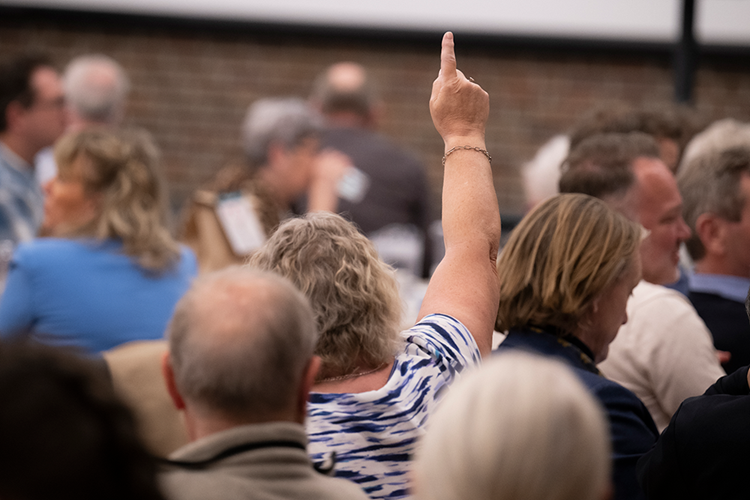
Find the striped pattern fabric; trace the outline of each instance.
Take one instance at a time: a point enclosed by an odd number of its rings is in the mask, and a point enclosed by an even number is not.
[[[4,144],[0,143],[0,241],[9,241],[14,245],[20,242],[29,241],[35,236],[43,218],[43,197],[41,189],[34,175],[33,167],[27,165],[7,148]]]
[[[307,432],[309,439],[308,451],[316,464],[330,460],[331,451],[336,453],[335,476],[355,481],[374,499],[397,499],[409,496],[407,471],[418,439],[424,434],[427,421],[444,395],[447,388],[465,368],[478,365],[481,359],[478,347],[468,330],[458,321],[446,315],[429,315],[411,329],[401,332],[405,343],[397,356],[388,382],[379,390],[354,394],[332,394],[312,393],[308,410]]]

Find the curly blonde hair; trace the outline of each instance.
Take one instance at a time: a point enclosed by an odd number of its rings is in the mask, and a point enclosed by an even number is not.
[[[79,167],[81,180],[87,193],[102,195],[101,209],[94,220],[82,226],[70,228],[60,236],[71,237],[88,236],[100,239],[118,239],[122,241],[124,253],[132,257],[145,271],[162,272],[173,267],[180,259],[180,248],[170,234],[167,225],[166,196],[158,170],[159,156],[158,151],[149,134],[140,130],[118,131],[100,128],[89,128],[64,136],[55,147],[55,157],[61,176]]]
[[[500,297],[496,329],[502,331],[525,326],[552,326],[566,333],[574,333],[595,298],[618,279],[639,256],[642,227],[609,208],[603,201],[583,194],[562,194],[549,199],[530,212],[514,230],[497,262],[498,275],[500,279]]]
[[[355,226],[337,214],[316,213],[284,222],[262,248],[248,259],[248,264],[261,269],[274,271],[291,280],[308,298],[312,304],[320,334],[315,353],[323,359],[319,379],[353,373],[360,369],[377,367],[391,361],[400,343],[399,330],[401,315],[401,303],[397,284],[391,268],[380,260],[371,242],[357,230]]]

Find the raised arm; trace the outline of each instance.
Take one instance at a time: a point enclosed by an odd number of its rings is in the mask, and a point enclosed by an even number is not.
[[[466,326],[474,337],[483,355],[490,353],[492,333],[498,306],[499,285],[495,264],[501,232],[500,217],[489,158],[480,150],[485,151],[485,126],[489,112],[489,95],[457,70],[452,32],[443,36],[441,56],[441,68],[432,90],[430,109],[434,125],[444,140],[446,153],[442,205],[442,220],[446,254],[430,281],[419,317],[434,313],[442,313],[454,317]],[[453,149],[466,147],[479,149]]]

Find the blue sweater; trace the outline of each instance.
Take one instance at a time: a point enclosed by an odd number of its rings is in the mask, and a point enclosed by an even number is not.
[[[98,353],[128,341],[162,338],[176,303],[187,290],[193,277],[197,274],[196,259],[190,250],[182,248],[180,260],[176,268],[160,275],[149,275],[130,257],[121,253],[121,243],[116,241],[104,241],[43,238],[18,246],[11,264],[5,291],[0,302],[0,339],[26,337],[48,345],[76,347],[87,353]]]

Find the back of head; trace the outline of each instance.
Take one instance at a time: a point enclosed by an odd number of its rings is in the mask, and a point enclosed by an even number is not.
[[[592,136],[600,134],[641,132],[650,136],[656,140],[659,148],[659,156],[673,172],[677,170],[679,160],[683,150],[688,141],[698,128],[698,121],[694,111],[684,106],[665,104],[661,105],[638,108],[620,105],[602,107],[586,115],[577,125],[571,133],[571,149],[574,149],[585,140]]]
[[[363,66],[352,62],[340,62],[329,67],[316,78],[310,97],[311,103],[325,115],[329,116],[344,113],[352,114],[365,121],[370,119],[372,111],[377,103],[377,93]]]
[[[32,75],[38,67],[52,67],[52,63],[46,56],[39,54],[30,54],[17,56],[0,64],[0,133],[4,133],[8,126],[7,122],[6,111],[9,104],[14,101],[18,101],[24,108],[30,107],[34,102],[35,96],[31,81]]]
[[[479,370],[469,374],[455,385],[430,420],[430,427],[422,443],[414,466],[416,496],[421,500],[451,500],[459,498],[478,500],[594,500],[604,498],[609,487],[610,465],[609,435],[604,413],[598,404],[570,369],[554,360],[517,352],[500,355],[490,360]]]
[[[616,133],[621,134],[625,134],[637,131],[641,131],[640,122],[636,109],[630,106],[619,104],[615,104],[596,108],[587,113],[580,119],[571,132],[570,137],[570,146],[571,150],[576,148],[580,143],[595,135]]]
[[[680,168],[680,172],[686,168],[698,156],[704,156],[713,151],[719,151],[738,146],[745,146],[750,144],[750,124],[733,119],[729,118],[715,121],[699,134],[695,135],[685,149]]]
[[[177,386],[182,396],[203,411],[244,422],[263,422],[295,415],[295,405],[303,375],[312,356],[317,337],[313,314],[308,301],[289,281],[277,275],[248,268],[231,267],[221,271],[201,276],[179,302],[168,330],[171,360]]]
[[[97,372],[89,362],[47,347],[21,344],[0,344],[0,399],[3,403],[0,416],[0,499],[39,500],[52,498],[76,500],[115,499],[162,499],[155,480],[156,466],[137,438],[135,421],[124,405],[117,401],[105,374]]]
[[[251,166],[255,168],[261,167],[267,164],[269,147],[273,144],[278,144],[286,150],[291,150],[302,144],[306,139],[317,136],[322,128],[322,122],[320,118],[303,100],[295,98],[269,98],[256,101],[248,109],[243,123],[241,132],[243,147]]]
[[[72,60],[65,69],[63,84],[67,102],[79,118],[90,123],[116,125],[121,121],[123,112],[124,104],[130,85],[127,77],[123,69],[113,58],[100,54],[92,54],[78,57]]]
[[[658,146],[653,138],[645,134],[634,132],[625,134],[619,133],[598,134],[587,138],[571,150],[563,165],[563,171],[559,183],[560,193],[582,193],[617,204],[635,183],[635,177],[632,166],[636,159],[642,157],[659,158]]]
[[[101,210],[94,222],[83,228],[76,228],[75,233],[91,236],[101,239],[118,239],[122,241],[125,253],[134,257],[145,270],[160,272],[169,268],[179,259],[179,248],[170,235],[167,226],[167,207],[165,190],[159,169],[159,153],[149,133],[141,130],[125,130],[117,131],[101,128],[88,128],[64,136],[55,146],[55,158],[60,172],[64,173],[78,164],[82,165],[83,186],[90,193],[102,194]]]
[[[528,326],[551,326],[568,333],[573,333],[594,299],[619,278],[638,255],[641,238],[641,227],[610,208],[600,200],[583,194],[562,194],[547,200],[526,215],[512,233],[498,260],[497,267],[500,278],[500,299],[496,328],[501,331]]]
[[[375,367],[391,360],[398,345],[398,330],[401,313],[401,303],[396,282],[391,269],[379,259],[371,242],[357,230],[355,226],[340,216],[326,213],[314,213],[298,219],[293,219],[283,223],[260,250],[250,257],[248,263],[259,268],[274,271],[292,280],[312,303],[321,337],[314,352],[323,359],[320,378],[351,373],[356,368]]]
[[[742,175],[750,175],[750,126],[746,125],[742,127],[721,127],[723,133],[702,138],[695,137],[701,141],[691,151],[687,162],[682,164],[678,177],[678,185],[683,201],[683,214],[692,234],[685,244],[693,260],[700,260],[705,256],[706,250],[696,229],[699,216],[705,213],[711,213],[729,221],[740,222],[746,201],[741,186]]]

